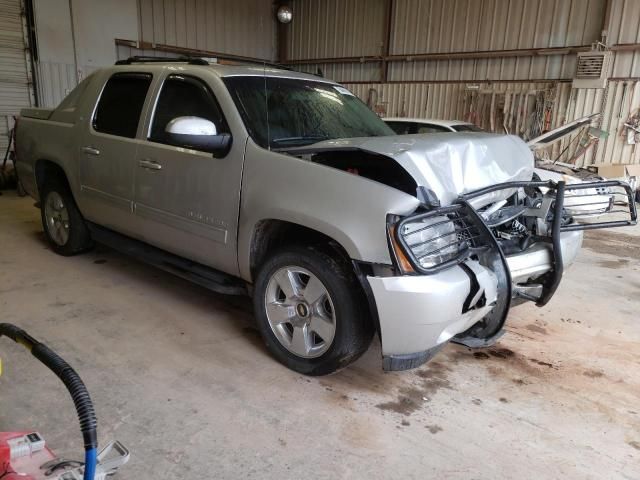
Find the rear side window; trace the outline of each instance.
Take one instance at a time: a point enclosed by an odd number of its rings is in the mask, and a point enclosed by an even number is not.
[[[221,110],[213,94],[204,82],[196,78],[184,75],[170,75],[164,82],[158,99],[153,118],[149,139],[154,142],[172,144],[165,130],[168,123],[175,118],[189,116],[204,118],[214,123],[218,133],[230,133]]]
[[[129,138],[135,137],[143,106],[152,78],[152,74],[136,73],[119,73],[112,76],[105,85],[95,112],[93,120],[93,128],[99,132]]]

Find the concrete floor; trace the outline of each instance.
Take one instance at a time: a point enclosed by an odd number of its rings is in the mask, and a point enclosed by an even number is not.
[[[527,304],[512,311],[507,335],[492,349],[474,352],[451,344],[431,363],[411,372],[383,374],[377,344],[351,368],[325,378],[306,378],[285,369],[269,357],[254,328],[248,300],[221,297],[104,248],[73,258],[58,257],[45,246],[34,201],[5,192],[0,198],[0,321],[16,323],[57,351],[80,372],[93,397],[99,417],[99,440],[120,439],[132,450],[132,461],[118,474],[121,479],[271,478],[275,479],[408,478],[487,479],[535,478],[640,479],[640,229],[590,233],[582,252],[551,304],[543,309]],[[38,429],[58,454],[78,458],[82,446],[72,404],[61,384],[22,348],[3,338],[0,347],[4,370],[0,382],[0,430]]]

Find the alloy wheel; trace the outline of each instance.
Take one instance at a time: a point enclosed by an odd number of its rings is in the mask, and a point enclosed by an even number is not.
[[[336,331],[336,322],[334,305],[328,290],[318,277],[305,268],[294,266],[288,266],[279,269],[272,274],[268,283],[265,296],[265,308],[268,321],[272,331],[282,346],[292,353],[303,358],[312,358],[319,357],[327,351],[333,342]]]
[[[55,243],[60,246],[65,246],[69,238],[69,213],[65,204],[60,194],[52,190],[47,196],[44,207],[44,212],[47,225],[47,230],[50,236]]]

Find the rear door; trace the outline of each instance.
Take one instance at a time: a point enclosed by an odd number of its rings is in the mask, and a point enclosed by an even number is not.
[[[133,221],[134,175],[136,171],[136,150],[141,141],[136,139],[140,123],[140,118],[152,83],[152,75],[148,73],[127,72],[113,74],[106,82],[92,113],[90,124],[83,136],[80,146],[80,159],[79,178],[80,182],[81,208],[85,217],[94,222],[123,233],[135,235],[136,229]]]
[[[213,122],[218,133],[231,133],[212,86],[198,76],[174,73],[168,73],[161,86],[144,135],[145,139],[138,148],[135,180],[135,214],[138,219],[144,241],[176,254],[232,274],[238,274],[236,240],[244,146],[240,136],[234,137],[230,151],[222,158],[214,158],[211,152],[195,150],[187,145],[176,144],[165,131],[168,123],[177,117],[200,117]],[[219,94],[224,94],[221,84]]]

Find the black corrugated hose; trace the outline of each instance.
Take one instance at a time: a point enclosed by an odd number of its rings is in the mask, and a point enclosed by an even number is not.
[[[4,335],[27,348],[32,354],[60,378],[70,393],[76,409],[84,442],[84,446],[87,453],[92,452],[94,457],[97,449],[97,421],[94,408],[89,394],[81,378],[70,365],[47,346],[39,342],[17,326],[7,323],[0,323],[0,337]],[[85,466],[85,478],[87,478],[86,474],[93,470],[92,466],[88,462]]]

